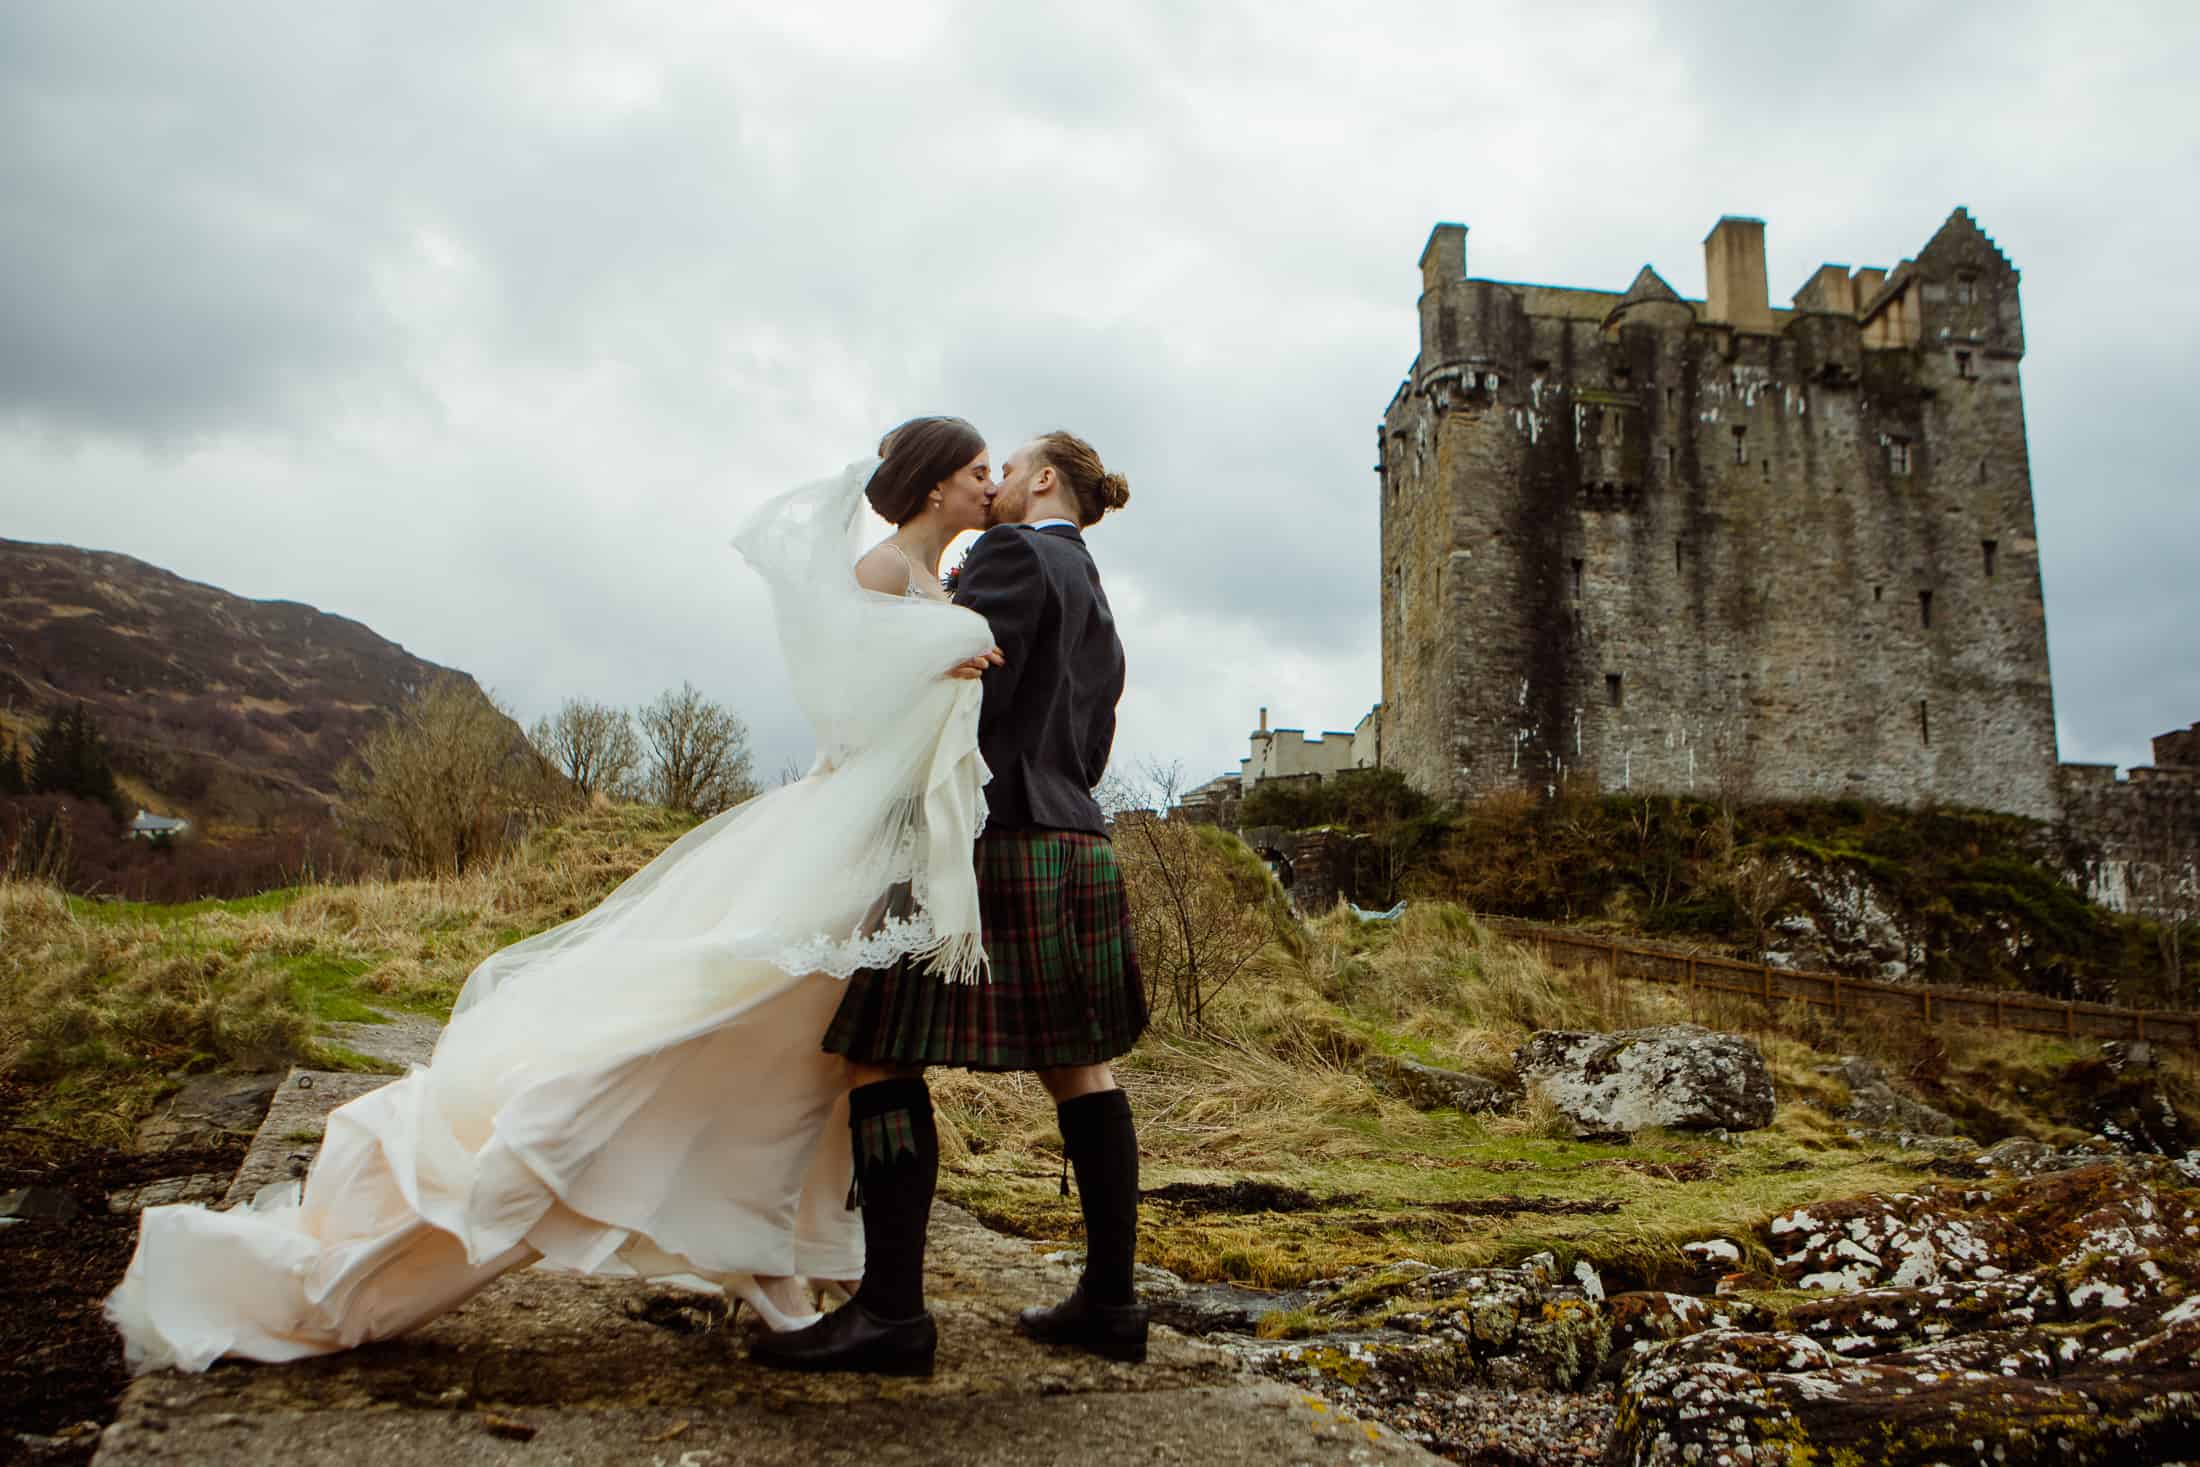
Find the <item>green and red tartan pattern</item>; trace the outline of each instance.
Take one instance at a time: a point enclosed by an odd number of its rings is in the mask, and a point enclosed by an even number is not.
[[[908,1110],[896,1109],[883,1114],[863,1116],[856,1123],[857,1140],[855,1162],[859,1174],[874,1169],[893,1165],[904,1157],[915,1157],[917,1149],[913,1123]]]
[[[948,983],[913,960],[855,973],[823,1040],[823,1049],[866,1063],[1015,1071],[1100,1063],[1128,1052],[1148,1024],[1144,988],[1130,933],[1128,904],[1113,846],[1103,835],[1053,830],[1011,830],[985,833],[974,848],[982,930],[990,964],[990,978],[974,984]]]

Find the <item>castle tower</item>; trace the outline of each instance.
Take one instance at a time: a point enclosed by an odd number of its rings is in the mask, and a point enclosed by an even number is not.
[[[2051,817],[2058,811],[2054,722],[2019,371],[2023,342],[2017,271],[1961,208],[1916,255],[1892,270],[1822,266],[1781,309],[1768,303],[1762,221],[1722,218],[1704,242],[1707,300],[1686,300],[1647,265],[1624,292],[1497,282],[1468,276],[1465,226],[1439,223],[1422,255],[1421,351],[1380,427],[1384,759],[1423,788],[1459,796],[1587,778],[1601,788],[1785,798],[1857,796],[1908,804],[1935,801]]]

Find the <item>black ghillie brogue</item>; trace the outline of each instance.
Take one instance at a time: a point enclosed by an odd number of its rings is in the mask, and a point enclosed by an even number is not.
[[[899,1321],[878,1319],[853,1300],[805,1329],[763,1336],[751,1343],[749,1360],[774,1369],[819,1372],[861,1372],[895,1376],[928,1377],[933,1374],[937,1345],[937,1328],[930,1313]]]
[[[1122,1305],[1103,1305],[1088,1301],[1081,1283],[1066,1300],[1054,1306],[1026,1308],[1019,1316],[1019,1330],[1026,1335],[1043,1343],[1073,1346],[1110,1359],[1141,1364],[1146,1358],[1150,1309],[1138,1301]]]

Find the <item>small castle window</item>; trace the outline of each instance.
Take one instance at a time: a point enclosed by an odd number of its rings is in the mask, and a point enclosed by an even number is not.
[[[1976,281],[1974,276],[1966,274],[1957,276],[1955,283],[1955,299],[1959,305],[1971,305],[1975,303],[1976,293],[1975,289]]]
[[[1917,706],[1918,712],[1918,721],[1921,745],[1930,746],[1930,738],[1929,708],[1927,700],[1920,700]]]
[[[1584,561],[1579,558],[1574,558],[1571,563],[1572,570],[1573,592],[1574,598],[1578,600],[1583,596],[1584,576]]]
[[[1893,473],[1906,476],[1911,473],[1911,446],[1907,440],[1896,439],[1889,442],[1889,450],[1890,466]]]
[[[1972,360],[1972,353],[1965,351],[1959,351],[1954,354],[1957,370],[1959,377],[1968,379],[1973,377]]]
[[[1674,411],[1676,404],[1676,389],[1669,386],[1664,389],[1665,399],[1665,406],[1668,412]]]
[[[1746,428],[1737,427],[1732,430],[1733,448],[1733,463],[1738,464],[1745,464],[1747,460],[1746,437]]]
[[[1683,571],[1683,542],[1676,538],[1675,545],[1675,562],[1676,572]]]
[[[1615,710],[1623,707],[1623,694],[1622,675],[1618,673],[1608,673],[1605,678],[1608,705]]]
[[[1930,629],[1932,625],[1932,611],[1933,593],[1927,590],[1919,592],[1919,602],[1922,628]]]
[[[1883,586],[1875,585],[1873,588],[1873,595],[1875,604],[1881,602],[1883,598]]]
[[[1982,548],[1984,572],[1987,578],[1995,577],[1998,542],[1992,539],[1986,539],[1981,542]]]

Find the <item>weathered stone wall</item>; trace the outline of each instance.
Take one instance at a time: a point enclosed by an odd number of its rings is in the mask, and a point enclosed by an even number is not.
[[[2073,764],[2060,767],[2066,859],[2070,879],[2091,901],[2178,926],[2200,920],[2200,767],[2134,767],[2128,779],[2118,780],[2114,766]]]
[[[1382,425],[1384,760],[1423,787],[1455,796],[1589,777],[1600,787],[1964,804],[2053,819],[2058,809],[2053,713],[2018,367],[2023,343],[2015,271],[1960,210],[1921,253],[1880,284],[1876,272],[1820,271],[1789,311],[1727,301],[1718,321],[1646,270],[1624,295],[1466,279],[1463,229],[1440,226],[1424,256],[1423,351]],[[1726,220],[1727,279],[1749,282]]]
[[[2158,768],[2187,770],[2200,772],[2200,721],[2187,729],[2173,731],[2153,738],[2152,743],[2155,764]]]

